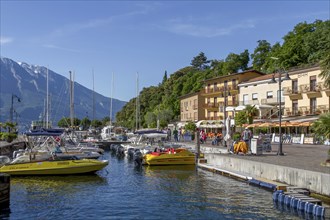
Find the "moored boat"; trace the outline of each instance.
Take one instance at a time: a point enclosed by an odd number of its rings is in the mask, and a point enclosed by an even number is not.
[[[88,173],[92,173],[101,170],[110,163],[106,160],[83,159],[79,159],[71,157],[65,158],[67,159],[62,158],[59,160],[55,158],[49,158],[48,160],[38,161],[32,161],[20,163],[6,163],[0,166],[0,173],[6,173],[12,175],[67,175]]]
[[[149,165],[195,165],[196,161],[195,156],[196,155],[191,152],[183,148],[180,148],[176,149],[172,148],[164,152],[153,152],[144,156],[144,162]]]

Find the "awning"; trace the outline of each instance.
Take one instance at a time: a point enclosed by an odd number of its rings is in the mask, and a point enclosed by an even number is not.
[[[226,107],[225,111],[235,111],[235,107],[229,106],[227,107]]]
[[[198,127],[203,128],[220,128],[224,127],[224,125],[222,121],[216,120],[203,120],[196,123],[197,128]]]

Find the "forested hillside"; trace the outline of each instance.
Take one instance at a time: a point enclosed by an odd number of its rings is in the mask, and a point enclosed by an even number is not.
[[[212,60],[208,60],[205,54],[201,52],[195,57],[193,57],[190,65],[172,73],[169,78],[165,70],[163,81],[157,86],[153,86],[143,89],[140,93],[138,99],[139,112],[138,123],[140,128],[152,127],[156,127],[158,118],[161,127],[165,127],[169,122],[179,120],[180,114],[180,102],[179,97],[186,94],[196,92],[202,88],[204,80],[215,77],[243,71],[250,69],[254,69],[266,73],[274,73],[276,66],[286,69],[303,67],[319,63],[323,70],[322,75],[329,75],[330,51],[330,20],[324,21],[318,20],[309,24],[305,22],[297,24],[290,32],[283,37],[282,44],[278,42],[272,45],[266,40],[258,40],[255,49],[251,53],[246,49],[239,54],[231,53],[224,59]],[[136,97],[128,102],[116,116],[117,124],[130,128],[135,128],[136,122]],[[271,57],[278,57],[277,66],[275,64],[275,60],[269,58]]]

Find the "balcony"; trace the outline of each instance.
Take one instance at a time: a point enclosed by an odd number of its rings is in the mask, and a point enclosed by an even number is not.
[[[214,88],[205,88],[201,91],[201,95],[206,96],[216,96],[221,92],[223,91],[223,87],[219,88],[220,87],[216,87]]]
[[[223,116],[209,116],[208,118],[207,116],[205,120],[223,120]]]
[[[327,105],[319,105],[314,108],[313,108],[309,106],[302,106],[297,108],[291,109],[293,108],[286,108],[285,107],[283,116],[304,116],[313,115],[317,115],[328,112],[329,110],[329,106]]]
[[[206,109],[213,110],[218,110],[219,106],[219,103],[206,103],[202,106]]]
[[[279,97],[273,97],[271,98],[261,99],[261,104],[275,105],[279,104]],[[281,98],[281,103],[284,104],[284,98]]]
[[[283,87],[283,95],[286,96],[290,96],[288,97],[292,100],[300,99],[304,98],[302,96],[302,91],[299,89],[298,88],[292,89],[292,87]]]
[[[322,92],[322,83],[319,83],[315,85],[314,86],[310,84],[306,84],[300,85],[300,90],[303,92],[301,93],[306,93],[308,97],[309,98],[322,97],[321,90]]]
[[[238,101],[234,101],[230,100],[227,102],[227,106],[238,106],[239,102]]]
[[[258,105],[259,104],[259,100],[247,100],[243,101],[240,101],[237,103],[241,106],[250,105]]]

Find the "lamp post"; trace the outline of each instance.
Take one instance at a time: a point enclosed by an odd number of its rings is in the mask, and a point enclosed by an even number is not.
[[[282,89],[281,85],[282,81],[289,80],[291,80],[287,71],[283,71],[285,72],[285,75],[283,79],[282,78],[282,71],[278,71],[278,75],[279,93],[279,145],[277,155],[283,156],[284,154],[282,150],[283,149],[282,142],[282,133],[281,128],[282,128],[281,124],[282,120],[282,103],[281,105],[282,99],[282,95],[281,91]],[[277,83],[276,79],[275,78],[275,73],[274,73],[272,78],[270,82],[268,83]],[[277,60],[280,58],[272,57],[271,58],[271,59],[276,60]]]
[[[20,102],[21,102],[21,99],[16,95],[12,94],[11,101],[10,116],[10,122],[13,123],[13,119],[14,107],[13,109],[14,98],[17,98],[17,101]]]

